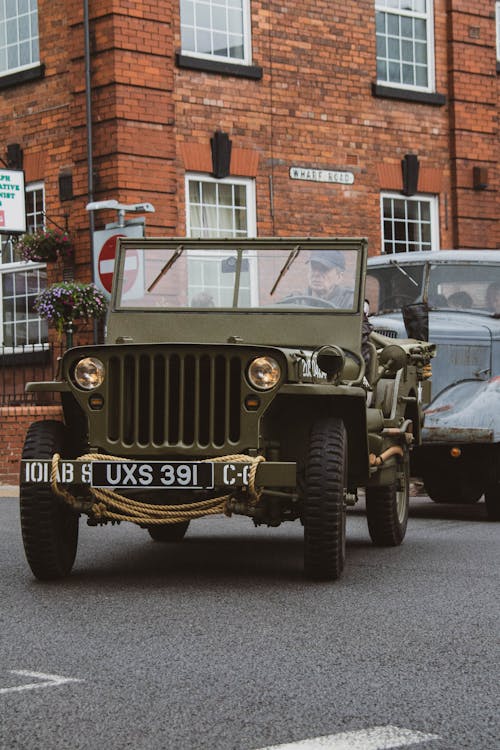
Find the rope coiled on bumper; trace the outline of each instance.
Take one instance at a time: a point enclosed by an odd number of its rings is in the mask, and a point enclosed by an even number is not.
[[[92,520],[98,523],[109,521],[127,521],[145,526],[174,524],[209,515],[218,514],[232,515],[228,504],[234,495],[231,493],[217,497],[185,504],[171,505],[158,505],[146,503],[128,498],[110,489],[89,487],[93,499],[81,500],[57,483],[58,466],[61,458],[57,452],[52,458],[50,482],[53,493],[77,511],[86,513]],[[262,490],[255,487],[255,479],[258,465],[266,459],[262,456],[253,457],[243,454],[235,454],[206,460],[209,462],[251,463],[248,478],[248,485],[245,489],[248,496],[249,506],[255,506],[259,501]],[[81,455],[77,460],[82,461],[106,460],[121,462],[129,459],[95,453]]]

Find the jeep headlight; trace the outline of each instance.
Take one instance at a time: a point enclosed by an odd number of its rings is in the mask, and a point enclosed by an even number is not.
[[[247,374],[250,384],[255,388],[259,390],[269,390],[276,386],[280,379],[281,375],[281,368],[274,358],[267,356],[262,356],[255,359],[249,364]]]
[[[105,369],[103,363],[98,358],[92,357],[87,357],[79,360],[74,369],[74,380],[79,387],[86,390],[91,390],[99,387],[104,382]]]

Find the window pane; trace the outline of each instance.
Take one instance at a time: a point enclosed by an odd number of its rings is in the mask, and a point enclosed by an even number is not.
[[[387,14],[387,34],[395,36],[399,36],[399,17],[394,14]]]
[[[246,16],[246,4],[249,0],[181,0],[181,28],[182,46],[184,50],[192,51],[205,56],[215,55],[227,59],[245,59],[245,32],[244,23]]]
[[[211,19],[210,6],[206,4],[202,3],[198,3],[196,11],[196,22],[199,27],[211,28]]]
[[[181,19],[183,24],[194,25],[194,3],[190,0],[181,0]]]
[[[228,184],[221,184],[219,187],[219,201],[221,205],[232,205],[233,201],[233,186]]]
[[[416,67],[416,83],[418,86],[427,87],[428,83],[427,69],[422,67]]]
[[[410,85],[414,83],[414,73],[413,66],[409,65],[402,65],[402,74],[403,72],[402,79],[403,83]]]
[[[241,10],[228,10],[228,31],[234,33],[243,34],[243,18]]]
[[[414,24],[414,30],[415,28],[414,34],[416,39],[425,41],[427,37],[426,26],[425,20],[415,19]]]
[[[211,35],[208,31],[198,28],[196,32],[196,51],[201,52],[208,54],[212,53]]]
[[[213,37],[213,48],[214,54],[221,56],[228,56],[229,54],[227,37],[225,33],[223,34],[214,32]]]

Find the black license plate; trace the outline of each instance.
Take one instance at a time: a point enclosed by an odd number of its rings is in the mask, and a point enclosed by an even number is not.
[[[214,472],[212,463],[190,462],[165,462],[159,461],[145,462],[123,461],[92,461],[91,466],[91,486],[98,488],[135,488],[192,489],[210,489],[214,487]]]

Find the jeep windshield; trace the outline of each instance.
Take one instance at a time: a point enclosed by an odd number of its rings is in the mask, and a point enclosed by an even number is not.
[[[389,266],[368,268],[366,291],[370,304],[370,314],[378,314],[399,310],[404,306],[416,302],[426,300],[432,310],[464,310],[480,312],[491,315],[500,315],[500,264],[444,263],[400,263],[395,259]]]
[[[150,241],[142,247],[140,241],[123,242],[119,252],[115,304],[115,309],[176,310],[203,310],[282,311],[326,313],[333,310],[337,311],[356,312],[359,308],[361,269],[361,252],[358,243],[329,246],[327,242],[301,241],[276,242],[259,240],[206,242],[199,240],[180,239],[174,242]]]

